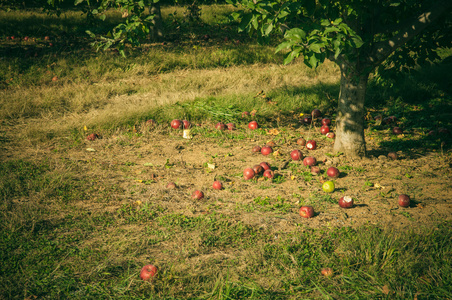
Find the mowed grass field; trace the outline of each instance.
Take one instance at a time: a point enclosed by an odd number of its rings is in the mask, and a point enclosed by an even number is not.
[[[274,54],[274,45],[259,46],[253,38],[239,34],[228,16],[234,9],[226,5],[202,6],[201,22],[191,23],[184,17],[185,7],[163,7],[167,38],[165,42],[147,43],[121,57],[115,51],[95,52],[84,30],[91,29],[79,11],[65,11],[59,18],[36,10],[0,11],[0,299],[452,299],[451,142],[451,49],[439,49],[442,60],[402,75],[391,85],[369,84],[366,123],[369,159],[355,162],[331,151],[332,141],[318,134],[318,125],[303,126],[298,119],[317,108],[334,121],[339,89],[339,69],[330,61],[313,71],[299,61],[284,67],[282,54]],[[302,152],[316,157],[323,173],[314,177],[302,164],[288,160],[288,154],[301,136],[318,140],[319,152]],[[243,180],[243,168],[264,160],[269,161],[277,175],[273,180]],[[332,195],[321,191],[328,162],[339,167],[342,174]],[[169,128],[171,119],[191,120],[193,139],[183,139],[182,132]],[[404,129],[404,136],[392,136],[392,127],[376,122],[377,115],[397,117],[397,125]],[[279,154],[265,157],[250,152],[253,146],[273,141]],[[145,264],[155,264],[159,270],[154,281],[143,282],[138,275]],[[352,194],[357,205],[347,212],[336,207],[338,198],[346,194]],[[402,209],[395,204],[398,193],[409,193],[414,200],[410,208]],[[297,216],[301,205],[313,205],[318,214],[310,220]],[[104,32],[121,17],[112,11],[105,23],[97,23],[96,32]],[[220,132],[213,127],[219,121],[236,123],[235,132]],[[190,196],[195,189],[203,189],[206,198],[196,201]],[[225,187],[221,192],[212,190],[212,181],[221,180]],[[247,126],[249,120],[257,120],[261,128],[252,132]],[[400,160],[388,161],[385,157],[390,150],[399,154]],[[332,268],[332,276],[323,276],[322,268]],[[171,180],[179,186],[173,190],[165,187]],[[255,116],[242,118],[243,111],[255,112]],[[96,141],[87,141],[88,134],[97,133]],[[156,120],[156,126],[145,125],[148,119]]]

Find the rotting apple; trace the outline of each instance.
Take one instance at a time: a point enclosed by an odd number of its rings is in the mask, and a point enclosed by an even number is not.
[[[249,121],[248,127],[249,129],[254,130],[258,128],[258,123],[255,121],[251,121],[250,123]]]
[[[316,141],[314,140],[309,140],[308,142],[307,140],[306,147],[309,150],[315,150],[317,146],[316,143]]]
[[[327,176],[331,178],[338,178],[340,174],[339,170],[335,167],[331,167],[327,169]]]
[[[192,198],[196,200],[199,200],[204,198],[204,194],[203,192],[199,190],[195,190],[192,194]]]
[[[397,160],[398,159],[398,155],[394,152],[389,152],[387,156],[389,156],[387,157],[393,160]]]
[[[255,175],[259,175],[264,172],[264,171],[263,167],[259,164],[258,165],[254,165],[253,168],[254,173],[255,171]]]
[[[319,167],[317,166],[312,166],[311,169],[311,174],[314,175],[319,175],[320,173],[321,172]]]
[[[310,156],[303,158],[303,164],[306,166],[314,166],[317,162],[315,158],[311,156]]]
[[[249,180],[253,178],[254,178],[255,174],[254,170],[253,169],[248,167],[244,169],[243,174],[245,180]]]
[[[169,182],[166,186],[167,189],[175,189],[177,187],[175,183],[173,182]]]
[[[219,130],[224,130],[226,129],[226,125],[224,123],[220,122],[218,122],[215,126],[216,129]]]
[[[269,141],[265,144],[268,146],[272,147],[276,146],[276,143],[273,141]]]
[[[314,208],[311,206],[301,206],[299,210],[299,215],[304,218],[310,218],[314,216]]]
[[[306,116],[300,121],[303,123],[308,125],[312,123],[312,117],[310,116]]]
[[[235,124],[233,123],[227,123],[226,125],[229,131],[232,131],[236,129]]]
[[[331,132],[328,132],[326,135],[327,139],[328,138],[334,139],[335,137],[335,133]]]
[[[303,155],[301,151],[297,149],[293,150],[290,154],[290,155],[292,159],[297,161],[303,158]]]
[[[260,165],[264,170],[265,171],[269,169],[271,168],[269,167],[271,167],[269,163],[265,162],[261,162]]]
[[[321,115],[321,111],[318,109],[314,109],[311,113],[312,118],[315,119],[320,117]]]
[[[305,139],[301,137],[302,138],[300,138],[297,140],[297,144],[301,146],[305,146],[306,144],[306,140]]]
[[[331,123],[331,119],[327,118],[323,118],[321,122],[322,122],[322,126],[323,125],[329,126]]]
[[[349,196],[344,196],[339,199],[338,203],[341,208],[349,208],[353,207],[354,201],[353,203],[353,198]]]
[[[261,147],[258,145],[257,145],[252,148],[252,152],[256,152],[254,153],[259,152],[261,151]]]
[[[398,202],[399,206],[404,207],[409,207],[410,205],[410,198],[409,196],[405,194],[400,194],[398,198]]]
[[[266,156],[272,153],[273,151],[272,147],[268,146],[263,146],[261,149],[261,153]]]
[[[333,274],[333,269],[328,267],[326,268],[322,268],[321,270],[321,274],[326,277],[331,277]]]
[[[182,121],[178,119],[174,119],[173,121],[172,119],[170,126],[174,129],[178,129],[182,128],[183,124],[183,122]]]
[[[322,127],[321,125],[320,132],[321,134],[326,135],[330,130],[329,126],[327,125],[323,125]]]
[[[153,279],[156,275],[158,271],[157,267],[151,264],[147,264],[149,265],[145,265],[141,270],[140,274],[140,278],[144,281],[148,281]]]
[[[274,171],[270,170],[272,169],[268,169],[264,171],[263,176],[269,179],[275,178],[274,177]]]
[[[213,189],[218,190],[222,190],[223,188],[223,186],[221,182],[217,180],[213,182]]]
[[[184,129],[189,129],[191,127],[191,123],[187,120],[183,120],[182,123],[183,121],[183,125]]]
[[[89,134],[87,137],[87,140],[92,141],[96,140],[98,137],[99,136],[95,133],[91,133],[93,134]]]

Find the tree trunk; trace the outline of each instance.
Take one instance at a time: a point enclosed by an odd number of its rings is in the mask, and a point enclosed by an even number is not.
[[[152,23],[153,25],[151,29],[151,39],[155,40],[157,41],[162,39],[164,35],[163,24],[160,6],[160,2],[155,3],[153,2],[150,7],[150,14],[155,16],[153,17]]]
[[[341,63],[340,66],[341,71],[340,92],[338,104],[338,111],[336,129],[336,138],[334,148],[334,152],[342,152],[348,156],[362,157],[366,155],[366,148],[364,136],[364,122],[365,110],[364,106],[367,84],[369,73],[357,71],[356,67],[349,64]]]

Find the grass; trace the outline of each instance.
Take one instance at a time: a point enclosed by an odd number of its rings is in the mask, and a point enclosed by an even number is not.
[[[76,11],[67,11],[61,19],[35,11],[0,12],[0,120],[0,299],[66,298],[83,299],[392,299],[452,299],[451,222],[439,219],[435,226],[418,226],[402,230],[381,226],[311,228],[293,218],[301,204],[314,205],[323,212],[334,206],[336,194],[329,196],[314,187],[321,186],[322,176],[314,176],[302,165],[292,162],[272,180],[244,181],[236,163],[248,164],[241,153],[248,151],[248,146],[274,140],[281,146],[303,134],[310,135],[316,129],[299,129],[298,116],[317,107],[332,117],[339,89],[337,67],[330,62],[312,71],[299,62],[282,67],[282,56],[275,55],[273,45],[258,46],[254,40],[238,34],[226,16],[233,10],[229,5],[202,6],[202,26],[195,26],[182,18],[185,7],[165,7],[163,12],[169,36],[166,44],[147,44],[123,58],[110,51],[97,53],[91,50],[84,34],[86,24]],[[440,161],[447,161],[450,143],[441,147],[442,138],[425,135],[426,130],[450,127],[450,88],[447,84],[450,51],[444,50],[444,62],[417,70],[386,91],[370,82],[368,109],[371,114],[396,115],[406,131],[406,139],[391,137],[388,125],[379,125],[372,119],[366,120],[368,136],[378,145],[372,154],[409,149],[412,156],[434,150],[445,151]],[[226,189],[199,203],[187,200],[190,192],[162,190],[156,183],[161,175],[167,179],[180,170],[203,173],[190,183],[181,175],[176,183],[188,190],[215,177],[225,182]],[[201,138],[207,147],[195,154],[197,161],[184,160],[186,153],[197,151],[192,140],[185,140],[165,126],[173,117],[203,124],[192,129],[192,134]],[[155,282],[141,282],[138,275],[141,267],[151,261],[161,270]],[[371,168],[344,163],[341,169],[345,180],[364,175]],[[240,117],[244,110],[257,112],[255,119],[266,126],[253,132],[244,130],[249,119]],[[405,183],[427,170],[407,169],[396,178],[407,189],[420,192]],[[163,136],[180,151],[176,154],[162,153],[155,139]],[[237,123],[238,131],[220,132],[211,128],[218,121]],[[446,178],[449,174],[445,163],[427,173],[429,178]],[[379,180],[361,178],[357,183],[359,194]],[[88,132],[97,132],[105,138],[87,146],[85,137]],[[143,123],[151,117],[159,122],[153,133],[145,132]],[[207,163],[231,167],[227,175],[207,169]],[[114,12],[99,28],[99,33],[119,20]],[[31,42],[5,40],[12,34],[36,38]],[[415,217],[407,211],[396,211],[405,221],[414,223]],[[284,162],[283,158],[267,157],[276,171]],[[332,277],[323,277],[319,271],[330,266],[334,272]],[[385,197],[396,193],[394,188],[377,191]],[[275,127],[282,133],[274,137],[266,132]],[[286,186],[292,182],[298,189],[292,194]],[[53,48],[42,38],[51,35]],[[206,33],[212,37],[207,41],[199,38]],[[341,159],[340,155],[330,154],[331,159]],[[85,151],[91,146],[96,152]]]

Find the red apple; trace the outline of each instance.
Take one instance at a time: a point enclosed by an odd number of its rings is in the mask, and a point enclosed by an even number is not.
[[[270,164],[266,162],[261,162],[260,164],[264,170],[265,171],[269,169],[270,169]]]
[[[192,198],[196,200],[200,200],[200,199],[204,198],[204,194],[203,192],[199,190],[195,190],[192,194]]]
[[[299,210],[299,215],[302,217],[306,218],[310,218],[314,216],[314,208],[311,206],[302,206]]]
[[[319,109],[314,109],[311,113],[312,118],[315,119],[321,116],[321,113]]]
[[[322,127],[321,125],[320,132],[320,133],[324,135],[328,133],[330,129],[329,130],[329,126],[325,125],[323,125]]]
[[[273,151],[272,147],[268,146],[263,146],[261,149],[261,153],[266,156],[273,152]]]
[[[24,41],[28,41],[29,39],[28,35],[27,37],[26,35],[24,38]]]
[[[326,118],[322,119],[322,125],[330,126],[329,125],[331,124],[331,120],[329,118]]]
[[[232,131],[236,129],[235,124],[233,123],[227,123],[226,125],[229,131]]]
[[[294,160],[299,160],[303,158],[303,155],[300,150],[296,149],[297,150],[293,150],[290,154],[291,158]]]
[[[141,270],[140,274],[140,278],[145,281],[152,280],[156,275],[158,270],[157,267],[151,264],[147,265],[145,265]]]
[[[170,124],[173,129],[179,129],[183,126],[183,122],[182,121],[178,119],[175,119],[171,121],[171,124]]]
[[[223,188],[223,186],[221,182],[219,181],[214,181],[213,184],[213,189],[218,190],[222,190]]]
[[[189,129],[191,127],[191,123],[187,120],[183,120],[182,123],[183,121],[183,125],[184,129]]]
[[[252,121],[248,124],[248,128],[252,130],[254,130],[258,128],[258,123],[256,121]]]
[[[216,129],[219,130],[224,130],[226,129],[226,125],[224,123],[220,122],[218,122],[215,126]]]
[[[254,165],[253,168],[254,173],[255,171],[255,175],[258,175],[264,172],[264,170],[262,166],[260,165]]]
[[[52,76],[52,81],[55,81],[53,82],[58,81],[58,76],[54,76],[53,78]]]
[[[245,168],[243,174],[243,175],[245,179],[246,180],[248,180],[252,179],[255,175],[255,173],[253,169],[251,168]]]
[[[263,176],[267,178],[272,179],[274,176],[274,172],[270,169],[268,169],[264,171]]]
[[[332,268],[322,268],[321,273],[323,276],[327,277],[331,277],[333,274],[333,272]]]
[[[328,138],[334,139],[335,138],[335,134],[332,132],[328,132],[326,135],[327,139]]]
[[[44,39],[46,40],[50,40],[50,37],[49,36],[45,36]]]
[[[400,194],[398,198],[398,202],[399,206],[404,207],[409,207],[410,205],[410,198],[409,196],[405,194]]]
[[[305,146],[306,144],[306,140],[304,138],[300,138],[297,140],[297,144],[301,146]]]
[[[316,148],[316,142],[313,140],[309,140],[308,142],[307,140],[306,147],[309,150],[315,150]]]
[[[87,136],[87,140],[92,141],[96,140],[98,137],[99,136],[95,133],[93,133]]]
[[[394,127],[393,129],[393,133],[397,135],[399,135],[403,133],[403,130],[399,127]]]
[[[340,174],[340,173],[338,169],[334,167],[329,167],[331,168],[328,168],[327,172],[327,176],[329,176],[331,178],[338,178]]]
[[[305,116],[301,121],[302,123],[307,124],[311,124],[312,120],[311,116]]]
[[[314,175],[319,175],[320,173],[321,172],[319,167],[317,166],[312,166],[311,169],[311,174]]]
[[[341,208],[349,208],[353,207],[353,198],[349,196],[344,196],[339,199],[338,203]]]
[[[308,156],[303,159],[303,164],[306,166],[314,166],[316,163],[316,159],[314,157]]]
[[[252,148],[252,152],[260,152],[261,151],[261,147],[258,145],[257,145]]]
[[[176,184],[173,182],[169,182],[166,186],[167,189],[175,189],[176,188]]]

